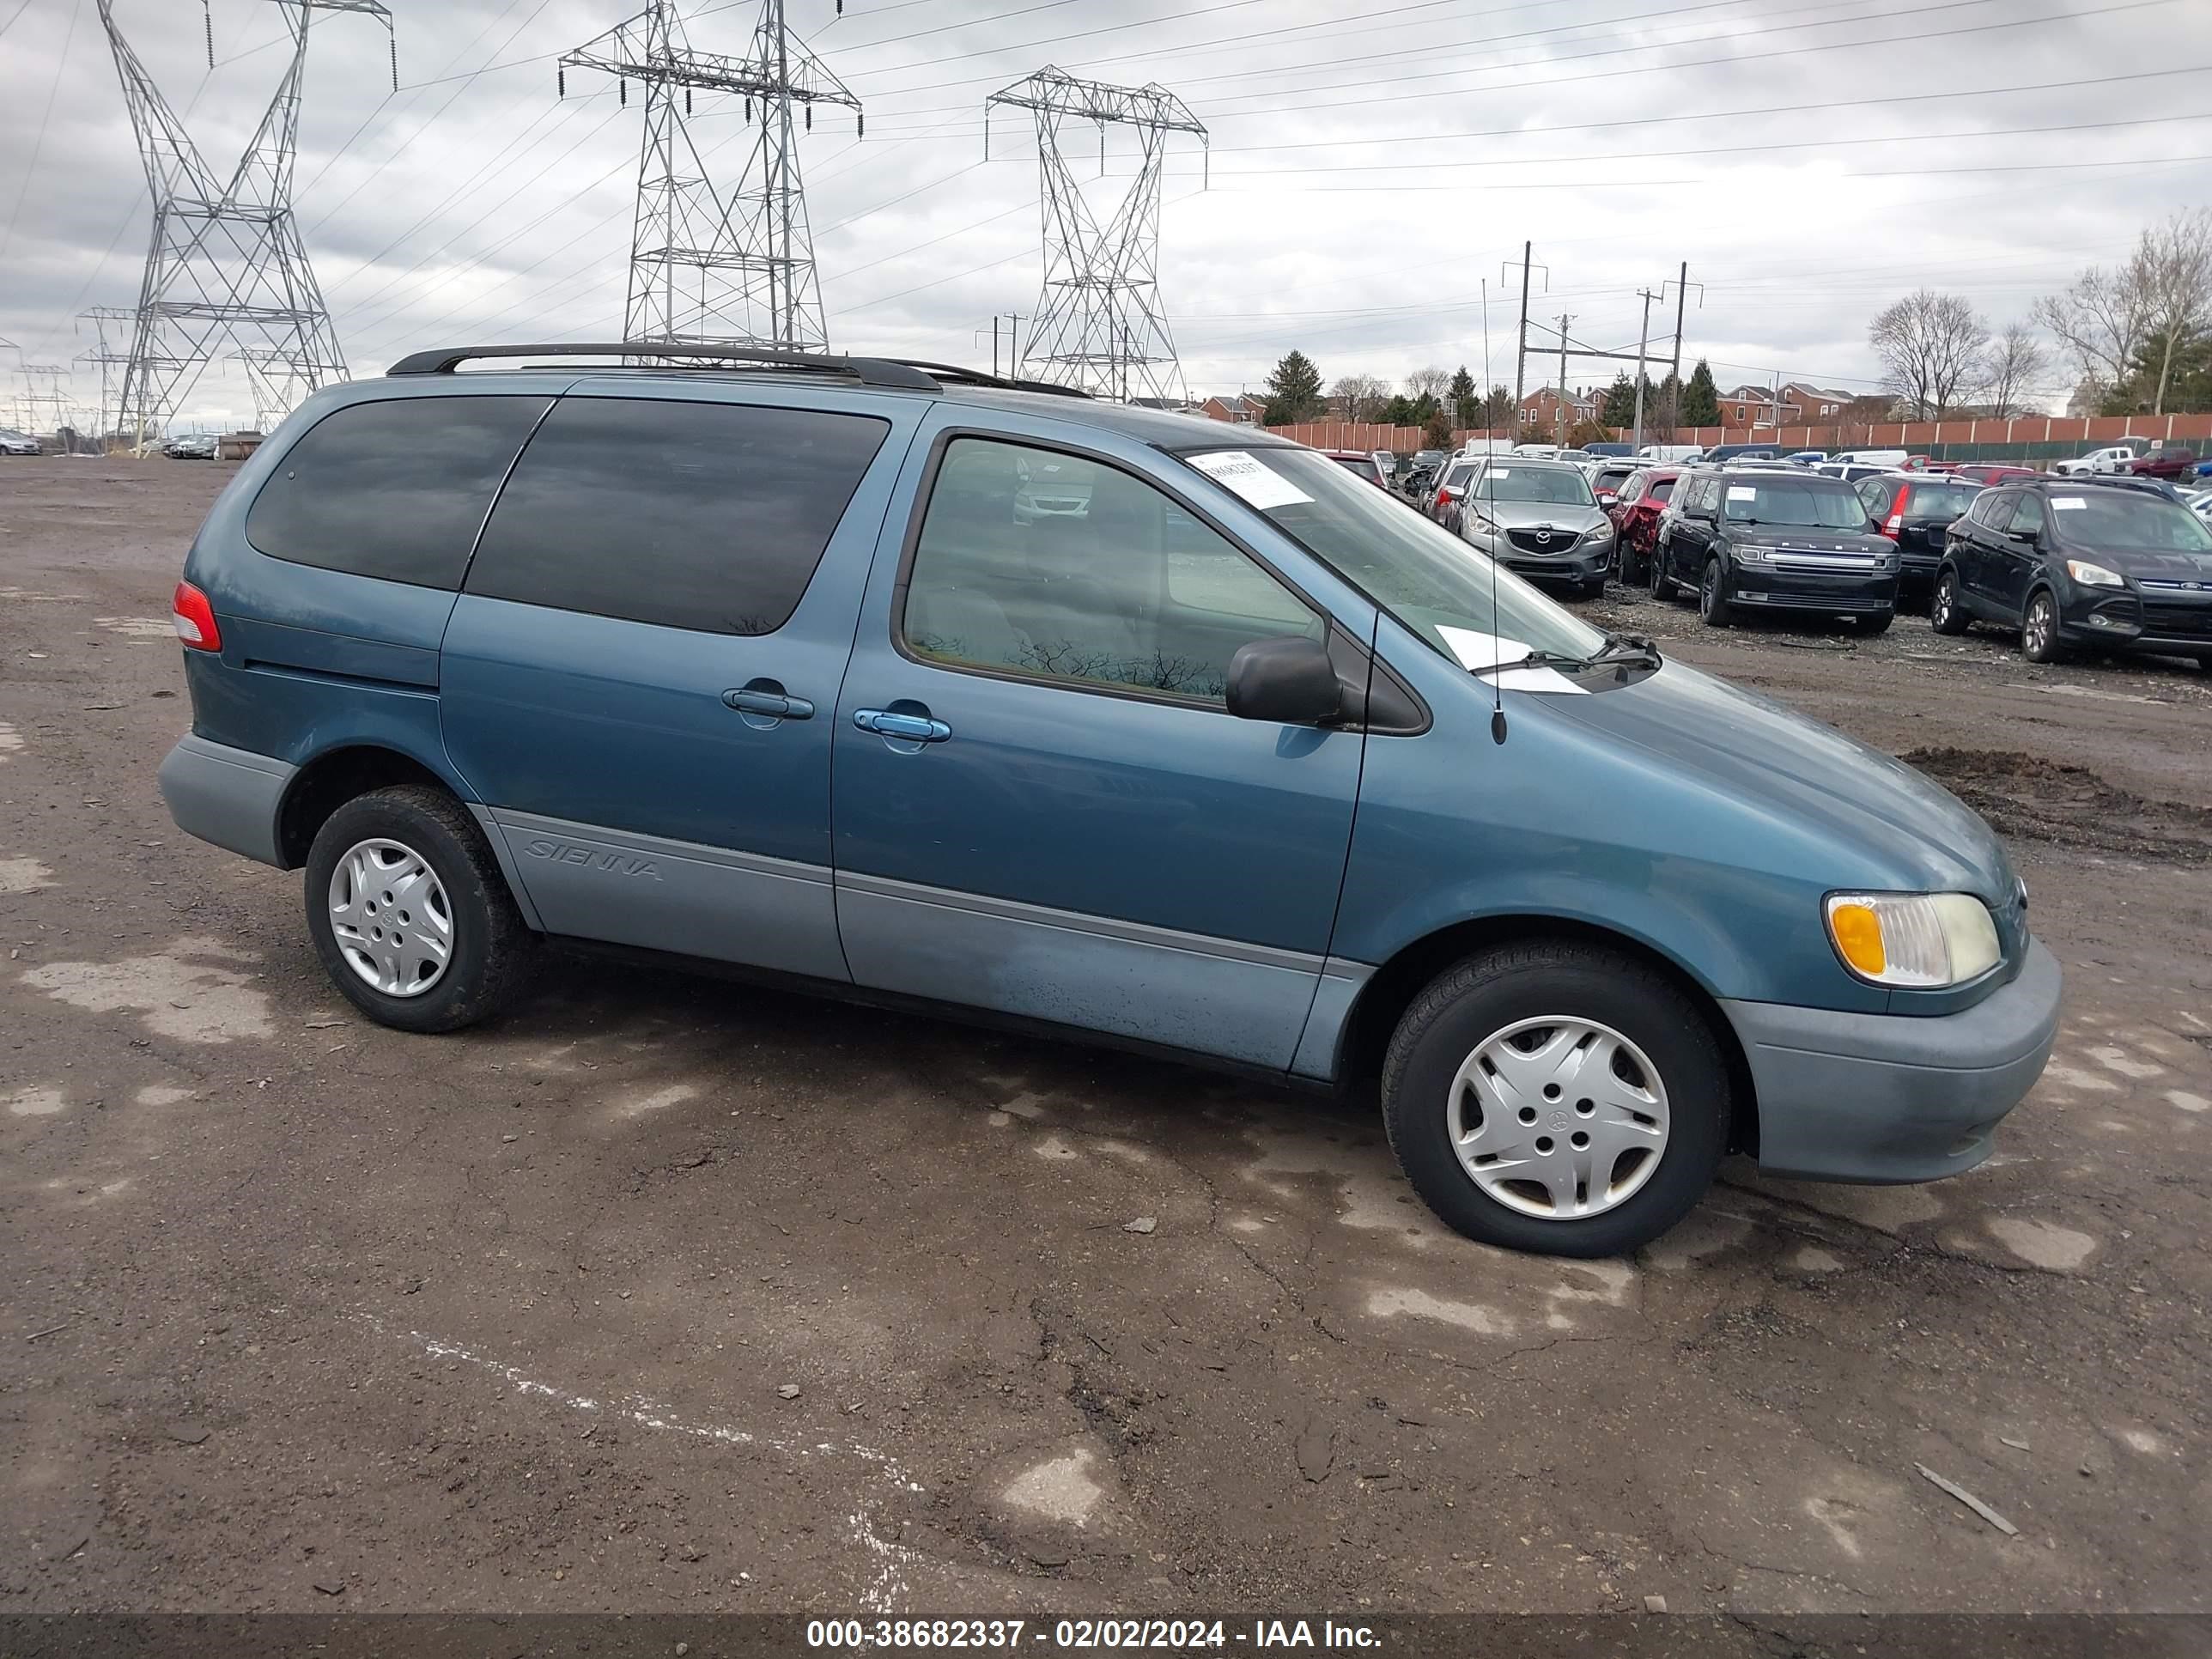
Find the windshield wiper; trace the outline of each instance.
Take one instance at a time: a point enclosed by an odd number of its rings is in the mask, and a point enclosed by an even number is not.
[[[1544,649],[1534,649],[1520,658],[1484,665],[1468,671],[1477,675],[1504,670],[1544,667],[1564,672],[1576,672],[1591,669],[1645,663],[1656,670],[1663,661],[1656,645],[1646,636],[1607,632],[1603,647],[1589,656],[1580,657]]]

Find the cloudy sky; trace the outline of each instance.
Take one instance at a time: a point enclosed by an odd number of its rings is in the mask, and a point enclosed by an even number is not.
[[[1211,129],[1210,186],[1194,140],[1176,139],[1166,179],[1160,278],[1189,384],[1199,393],[1258,386],[1285,349],[1302,347],[1328,377],[1483,362],[1486,278],[1492,378],[1510,382],[1517,296],[1501,268],[1535,243],[1535,313],[1568,313],[1578,344],[1634,348],[1641,301],[1689,261],[1686,358],[1710,357],[1723,386],[1772,374],[1875,390],[1865,323],[1880,305],[1921,283],[1966,295],[1999,327],[2086,264],[2115,259],[2151,220],[2212,199],[2212,6],[2197,0],[787,0],[792,25],[866,102],[867,137],[830,112],[802,150],[833,345],[988,364],[992,313],[1034,312],[1042,269],[1035,137],[1001,112],[985,160],[981,107],[988,94],[1048,63],[1089,78],[1172,88]],[[623,319],[641,112],[598,76],[574,72],[556,100],[554,58],[617,22],[642,0],[394,0],[402,91],[392,94],[383,30],[369,19],[319,12],[297,171],[299,219],[349,362],[364,374],[420,346],[476,340],[610,337]],[[0,334],[27,362],[65,364],[95,344],[84,308],[135,302],[149,228],[148,197],[96,0],[0,0]],[[228,171],[286,57],[283,15],[264,1],[113,0],[115,15],[210,162]],[[744,52],[758,0],[682,0],[696,49]],[[185,404],[183,424],[229,422],[252,410],[242,380],[218,365]],[[696,128],[715,167],[741,163],[740,118],[701,100]],[[1130,134],[1109,132],[1101,193],[1122,188],[1135,159]],[[0,407],[15,393],[17,354],[0,347]]]

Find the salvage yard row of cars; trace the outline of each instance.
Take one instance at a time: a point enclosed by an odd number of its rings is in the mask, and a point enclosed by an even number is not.
[[[2015,633],[2028,659],[2045,663],[2073,652],[2179,654],[2212,670],[2212,488],[2184,493],[2170,481],[2212,466],[2190,452],[2113,447],[2044,471],[2000,465],[1937,465],[1900,451],[1782,455],[1735,445],[1670,460],[1652,449],[1635,459],[1528,445],[1510,450],[1478,446],[1414,462],[1400,487],[1429,517],[1522,576],[1570,597],[1597,597],[1610,580],[1660,598],[1693,597],[1705,623],[1719,628],[1757,614],[1848,620],[1865,635],[1886,631],[1899,608],[1926,608],[1936,631],[1956,635],[1978,622]],[[1388,477],[1373,455],[1336,457],[1373,483]]]

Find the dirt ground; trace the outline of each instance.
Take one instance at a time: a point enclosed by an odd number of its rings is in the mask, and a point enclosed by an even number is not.
[[[1617,596],[1586,610],[1928,767],[2007,835],[2069,988],[2059,1052],[1986,1167],[1948,1184],[1891,1190],[1778,1184],[1738,1163],[1690,1222],[1633,1261],[1574,1264],[1493,1253],[1441,1232],[1397,1176],[1370,1111],[1156,1064],[579,958],[556,960],[520,1012],[465,1036],[412,1039],[354,1018],[320,974],[301,926],[300,881],[180,837],[156,796],[155,767],[188,720],[166,604],[191,532],[228,466],[55,460],[0,463],[0,1613],[88,1609],[1175,1613],[1227,1607],[1602,1613],[1661,1595],[1677,1613],[2208,1609],[2208,1224],[2212,1224],[2212,678],[2186,665],[2030,666],[1994,634],[1941,641],[1915,617],[1862,647],[1844,631],[1705,630],[1690,609]],[[1961,1486],[2018,1528],[2008,1536],[1917,1470]]]

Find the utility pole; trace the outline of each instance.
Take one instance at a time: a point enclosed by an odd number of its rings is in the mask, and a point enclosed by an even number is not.
[[[1689,283],[1686,279],[1686,260],[1680,264],[1674,284],[1677,304],[1677,315],[1674,339],[1672,376],[1675,388],[1674,410],[1670,413],[1669,440],[1677,435],[1673,428],[1679,425],[1683,386],[1680,367],[1683,340],[1684,304]],[[1662,283],[1661,297],[1663,303],[1666,285]],[[1703,284],[1696,284],[1699,289],[1702,307]]]
[[[1643,441],[1644,409],[1645,361],[1648,344],[1649,316],[1651,305],[1659,296],[1647,289],[1641,289],[1638,294],[1644,302],[1637,360],[1633,430],[1632,441],[1632,455],[1641,450]]]
[[[624,103],[631,78],[645,85],[646,100],[624,330],[626,340],[763,345],[799,350],[827,349],[827,336],[799,164],[795,106],[810,132],[816,104],[850,108],[864,132],[860,100],[787,28],[784,0],[764,0],[749,54],[741,58],[692,50],[674,0],[649,0],[645,10],[560,58],[556,85],[563,96],[567,67],[595,69],[615,76]],[[735,188],[719,191],[689,131],[694,90],[741,99],[748,125],[758,105],[757,136]]]
[[[150,189],[152,233],[119,398],[117,425],[131,432],[134,452],[143,454],[212,361],[219,341],[256,339],[281,367],[287,384],[303,392],[348,378],[346,366],[301,237],[291,198],[310,20],[315,9],[366,14],[392,30],[392,15],[379,0],[282,0],[291,47],[290,60],[235,168],[225,180],[209,166],[130,44],[113,15],[114,0],[97,0]],[[398,89],[396,46],[392,52],[392,85]]]
[[[1566,431],[1566,360],[1568,343],[1568,329],[1571,318],[1564,313],[1559,316],[1559,380],[1555,407],[1557,414],[1558,441],[1564,447]]]
[[[991,95],[985,102],[987,159],[990,112],[999,105],[1030,111],[1040,161],[1044,270],[1030,346],[1045,378],[1126,401],[1133,386],[1147,396],[1185,400],[1188,392],[1158,290],[1158,243],[1164,158],[1170,133],[1182,132],[1210,146],[1208,131],[1181,99],[1157,84],[1130,88],[1080,80],[1048,66]],[[1103,150],[1107,124],[1127,125],[1139,134],[1139,169],[1110,220],[1095,219],[1070,168],[1060,129],[1069,119],[1097,125]],[[1016,354],[1012,371],[1018,374],[1023,358]]]
[[[1533,241],[1524,241],[1524,257],[1521,263],[1521,297],[1520,315],[1516,335],[1516,362],[1514,407],[1511,417],[1513,435],[1517,438],[1522,417],[1522,404],[1525,386],[1525,367],[1530,277],[1533,263]],[[1510,263],[1501,268],[1501,279],[1504,270],[1511,268]],[[1546,292],[1548,289],[1548,269],[1546,265],[1547,277]]]

